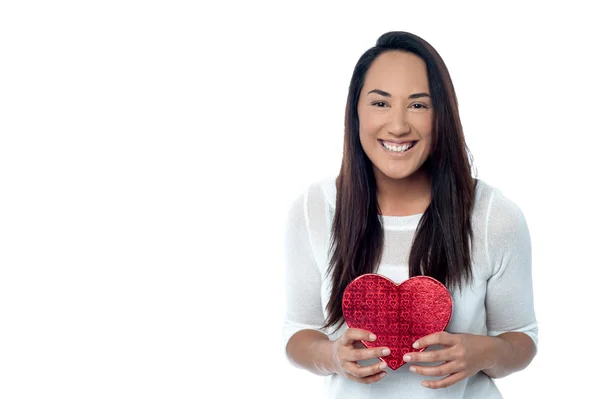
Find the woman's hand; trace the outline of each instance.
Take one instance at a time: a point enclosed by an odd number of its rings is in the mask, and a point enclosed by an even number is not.
[[[492,354],[494,350],[497,338],[487,336],[468,334],[453,334],[445,332],[439,332],[424,337],[418,340],[413,344],[413,348],[423,348],[435,345],[440,345],[445,347],[444,349],[412,353],[407,353],[404,357],[404,362],[445,362],[437,366],[428,366],[410,365],[410,371],[426,376],[447,376],[438,380],[426,380],[422,382],[423,386],[431,388],[444,388],[450,386],[463,379],[470,377],[478,372],[492,367],[494,363]]]
[[[379,362],[373,365],[367,366],[360,366],[356,361],[380,357],[388,356],[390,352],[389,348],[382,347],[376,348],[355,348],[355,344],[361,344],[359,340],[370,341],[374,341],[376,338],[374,334],[364,330],[350,328],[344,332],[342,336],[332,343],[333,359],[333,364],[335,372],[349,379],[360,383],[369,384],[380,380],[387,374],[383,371],[388,365],[384,362]]]

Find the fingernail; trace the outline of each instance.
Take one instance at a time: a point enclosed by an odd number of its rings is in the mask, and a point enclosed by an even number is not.
[[[413,348],[419,348],[419,342],[417,341],[413,344]]]
[[[369,337],[370,340],[373,341],[377,338],[376,337],[374,334],[370,334]]]
[[[387,356],[391,354],[391,353],[390,349],[386,348],[382,351],[383,356]]]
[[[423,382],[422,385],[422,386],[427,387],[429,387],[429,384],[427,382]]]
[[[385,370],[387,366],[387,365],[388,364],[385,363],[381,364],[380,368],[381,370]]]
[[[409,371],[414,372],[416,372],[416,368],[413,366],[412,365],[409,369]]]
[[[386,373],[387,372],[383,372],[380,374],[380,378],[381,378],[385,377]]]
[[[409,362],[411,360],[411,356],[409,355],[405,355],[403,358],[403,359],[405,362]]]

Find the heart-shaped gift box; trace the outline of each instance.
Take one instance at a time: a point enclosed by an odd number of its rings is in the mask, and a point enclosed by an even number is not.
[[[376,341],[360,341],[367,347],[371,348],[384,346],[390,348],[392,354],[379,358],[386,362],[391,369],[396,370],[404,364],[403,357],[407,352],[421,352],[427,348],[413,349],[412,344],[417,340],[427,335],[445,330],[452,316],[452,297],[447,288],[436,279],[425,276],[417,276],[410,278],[399,284],[379,274],[369,273],[355,278],[345,289],[342,300],[342,311],[348,327],[366,330],[376,335]]]

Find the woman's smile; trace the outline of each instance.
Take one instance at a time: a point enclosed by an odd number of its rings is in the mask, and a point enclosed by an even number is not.
[[[402,156],[408,153],[411,149],[415,147],[418,141],[405,141],[400,143],[378,140],[384,150],[388,153],[393,156]]]

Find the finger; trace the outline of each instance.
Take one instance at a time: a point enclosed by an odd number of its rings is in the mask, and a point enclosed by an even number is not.
[[[434,345],[453,346],[457,341],[456,334],[451,334],[447,332],[443,331],[428,335],[419,339],[413,343],[413,348],[418,349],[428,347]]]
[[[349,361],[346,371],[355,377],[360,378],[365,378],[380,373],[387,368],[387,364],[384,362],[379,362],[375,364],[367,366],[361,366],[356,363],[350,363]]]
[[[365,340],[366,341],[375,341],[376,337],[375,335],[368,331],[354,328],[350,328],[342,335],[341,340],[342,344],[347,345],[355,341]]]
[[[451,349],[442,349],[438,350],[433,350],[421,352],[408,353],[402,358],[406,362],[428,362],[449,361],[454,359]]]
[[[359,382],[365,384],[371,384],[378,381],[382,380],[386,375],[386,373],[387,372],[383,371],[376,374],[365,378],[359,379],[358,383]]]
[[[378,347],[380,348],[375,348],[357,349],[353,350],[348,353],[348,358],[344,360],[352,361],[365,360],[373,358],[384,357],[390,355],[391,352],[389,348],[385,347]]]
[[[467,377],[467,375],[462,372],[452,374],[445,378],[438,380],[433,381],[427,380],[423,381],[422,384],[424,386],[433,389],[445,388],[450,386]]]
[[[364,384],[371,384],[378,381],[382,380],[387,374],[384,370],[374,375],[363,378],[356,377],[352,375],[348,375],[347,378],[354,381]]]
[[[458,372],[458,367],[452,362],[448,362],[437,366],[422,366],[412,365],[409,367],[409,371],[422,375],[427,376],[445,376]]]

